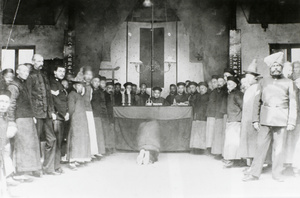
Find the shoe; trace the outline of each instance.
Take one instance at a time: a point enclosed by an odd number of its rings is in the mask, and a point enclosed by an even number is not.
[[[100,158],[104,156],[101,154],[97,154],[95,155],[98,159],[100,156]]]
[[[284,179],[281,177],[273,177],[274,180],[278,182],[284,182]]]
[[[76,163],[69,163],[69,168],[74,171],[78,170],[76,165],[74,164]]]
[[[61,174],[54,171],[54,172],[43,171],[43,174],[46,175],[51,175],[56,176],[57,175],[61,175]]]
[[[14,175],[16,176],[12,176],[13,180],[23,183],[29,183],[33,181],[33,179],[31,178],[29,178],[24,175]]]
[[[149,151],[145,151],[145,155],[143,159],[143,163],[144,165],[148,165],[150,161],[150,152]]]
[[[33,171],[31,174],[31,176],[39,178],[42,177],[42,173],[39,171]]]
[[[138,156],[136,161],[138,165],[142,165],[143,163],[143,159],[145,155],[145,150],[143,149],[141,150],[140,151],[140,152]]]
[[[224,162],[223,168],[232,168],[234,164],[234,162],[232,161],[227,160],[225,161]]]
[[[254,181],[258,180],[258,177],[256,177],[252,175],[246,175],[243,179],[244,182]]]
[[[63,174],[65,172],[61,169],[63,168],[59,168],[55,170],[56,173]]]
[[[20,184],[20,182],[13,179],[12,177],[8,177],[7,179],[6,177],[6,182],[8,186],[16,186]]]

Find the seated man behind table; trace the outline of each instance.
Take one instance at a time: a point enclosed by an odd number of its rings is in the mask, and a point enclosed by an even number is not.
[[[151,100],[153,104],[153,106],[167,106],[170,104],[162,97],[161,96],[162,89],[159,87],[155,87],[151,90],[153,90],[153,97],[152,95]]]
[[[119,83],[115,83],[114,88],[115,89],[114,94],[114,106],[121,106],[122,104],[122,99],[121,88],[121,84]]]
[[[189,95],[184,92],[186,84],[182,82],[178,82],[180,83],[177,83],[177,95],[175,96],[176,104],[177,105],[188,105],[189,103],[188,98],[189,100]]]
[[[177,94],[177,88],[175,84],[171,84],[170,87],[170,92],[166,99],[169,104],[173,104],[174,103],[174,99]]]
[[[138,98],[138,104],[136,105],[141,106],[145,106],[146,102],[149,98],[150,97],[148,93],[147,95],[147,85],[144,83],[142,83],[140,87],[140,92],[141,93],[137,94]]]

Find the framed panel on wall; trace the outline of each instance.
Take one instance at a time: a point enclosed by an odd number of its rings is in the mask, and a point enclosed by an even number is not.
[[[300,61],[300,45],[299,43],[287,44],[281,44],[275,43],[277,44],[269,44],[270,51],[270,55],[271,54],[278,52],[283,52],[285,55],[285,61],[293,62],[298,61]]]

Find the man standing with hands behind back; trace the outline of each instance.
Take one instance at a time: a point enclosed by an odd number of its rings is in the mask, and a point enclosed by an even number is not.
[[[283,181],[282,175],[284,159],[285,158],[284,154],[287,132],[295,129],[297,114],[296,91],[292,80],[286,78],[282,75],[283,63],[283,52],[278,52],[265,58],[264,61],[270,68],[270,76],[263,79],[259,84],[257,90],[257,95],[255,96],[253,110],[253,127],[258,131],[258,135],[256,151],[253,162],[243,181],[247,181],[258,180],[261,174],[263,166],[269,147],[272,141],[272,176],[274,180],[281,182]]]
[[[44,60],[42,56],[38,54],[35,54],[32,59],[33,67],[31,72],[26,82],[28,90],[28,93],[32,107],[36,124],[38,136],[41,142],[41,137],[42,133],[46,133],[44,135],[46,143],[45,149],[45,153],[43,165],[43,170],[44,174],[52,175],[56,175],[60,173],[55,172],[54,163],[55,159],[56,143],[56,138],[54,133],[52,119],[56,121],[56,116],[54,113],[54,108],[51,94],[50,89],[50,85],[49,81],[46,75],[40,70],[43,68],[43,64]]]

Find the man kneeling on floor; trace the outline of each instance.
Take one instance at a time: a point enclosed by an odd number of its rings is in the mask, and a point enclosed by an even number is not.
[[[138,129],[137,141],[138,143],[138,148],[140,152],[137,158],[137,164],[140,165],[146,165],[151,164],[157,161],[158,161],[158,157],[160,148],[160,137],[159,124],[157,120],[151,120],[153,121],[143,122],[141,123]]]

